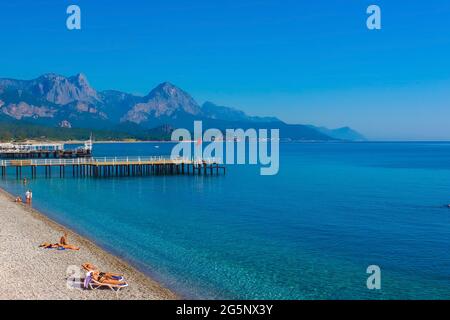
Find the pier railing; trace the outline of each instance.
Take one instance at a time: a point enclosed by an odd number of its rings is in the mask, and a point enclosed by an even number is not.
[[[30,159],[0,160],[0,172],[2,178],[6,178],[10,168],[15,168],[16,174],[16,178],[21,178],[23,169],[29,168],[31,171],[31,177],[36,179],[38,170],[45,173],[45,177],[52,177],[53,168],[57,169],[61,178],[66,175],[67,168],[71,169],[73,177],[110,177],[159,175],[182,174],[213,175],[214,171],[218,176],[220,171],[225,172],[225,168],[219,158],[210,158],[194,159],[178,157],[160,156],[141,156],[129,157],[107,157],[85,158],[61,159]]]
[[[205,158],[201,159],[179,158],[172,158],[168,156],[138,156],[134,157],[105,157],[85,158],[63,159],[31,159],[9,160],[0,160],[0,166],[3,167],[30,166],[62,166],[85,165],[112,165],[145,164],[220,164],[221,162],[219,158]]]

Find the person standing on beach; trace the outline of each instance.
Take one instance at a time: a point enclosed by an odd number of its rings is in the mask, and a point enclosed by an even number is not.
[[[26,195],[25,193],[26,197],[26,203],[30,205],[31,205],[32,201],[32,192],[31,190],[27,190]]]

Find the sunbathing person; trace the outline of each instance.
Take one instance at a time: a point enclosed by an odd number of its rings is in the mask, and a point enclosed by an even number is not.
[[[124,280],[119,280],[111,279],[106,276],[98,271],[92,271],[91,274],[92,279],[93,279],[98,282],[104,284],[119,285],[126,285],[126,282],[122,281]]]
[[[122,280],[124,279],[122,275],[114,273],[108,272],[100,272],[98,268],[94,265],[89,263],[84,263],[83,265],[82,263],[82,268],[89,272],[95,272],[95,271],[99,272],[99,276],[103,276],[108,279],[117,280]]]
[[[77,250],[75,251],[80,250],[80,248],[76,246],[67,244],[64,245],[59,243],[53,244],[46,242],[45,242],[38,246],[41,247],[49,249],[52,248],[59,249],[64,250],[62,249]]]
[[[74,250],[80,250],[80,248],[73,245],[68,244],[67,241],[67,233],[65,232],[63,236],[60,238],[60,242],[55,244],[53,244],[45,242],[38,247],[51,248],[55,248],[61,250],[65,249]]]

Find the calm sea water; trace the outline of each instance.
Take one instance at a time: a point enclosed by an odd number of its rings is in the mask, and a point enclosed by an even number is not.
[[[260,176],[258,166],[228,166],[227,175],[218,177],[166,176],[135,178],[68,178],[38,179],[30,182],[29,187],[33,189],[34,205],[53,219],[72,228],[108,250],[121,256],[168,287],[188,298],[289,299],[405,299],[450,298],[450,210],[446,206],[450,201],[450,143],[285,143],[280,146],[281,156],[280,173],[276,176]],[[96,144],[95,156],[146,155],[169,154],[172,144]],[[382,269],[382,290],[368,291],[366,268],[374,263]],[[24,194],[24,186],[11,178],[0,182],[1,186],[16,194]]]

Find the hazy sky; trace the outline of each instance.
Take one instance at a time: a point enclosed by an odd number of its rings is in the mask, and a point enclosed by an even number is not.
[[[285,0],[175,0],[167,1],[139,0],[115,1],[98,0],[46,1],[16,0],[0,4],[0,77],[31,79],[49,71],[69,76],[83,71],[96,89],[116,89],[144,95],[160,82],[169,81],[189,92],[200,103],[209,100],[221,105],[233,106],[255,115],[274,115],[289,123],[307,123],[332,127],[349,125],[372,139],[450,139],[450,67],[450,0],[370,0]],[[366,9],[369,4],[378,4],[382,10],[382,31],[369,31],[366,27]],[[66,9],[69,4],[79,4],[82,14],[82,31],[69,31],[66,27]]]

